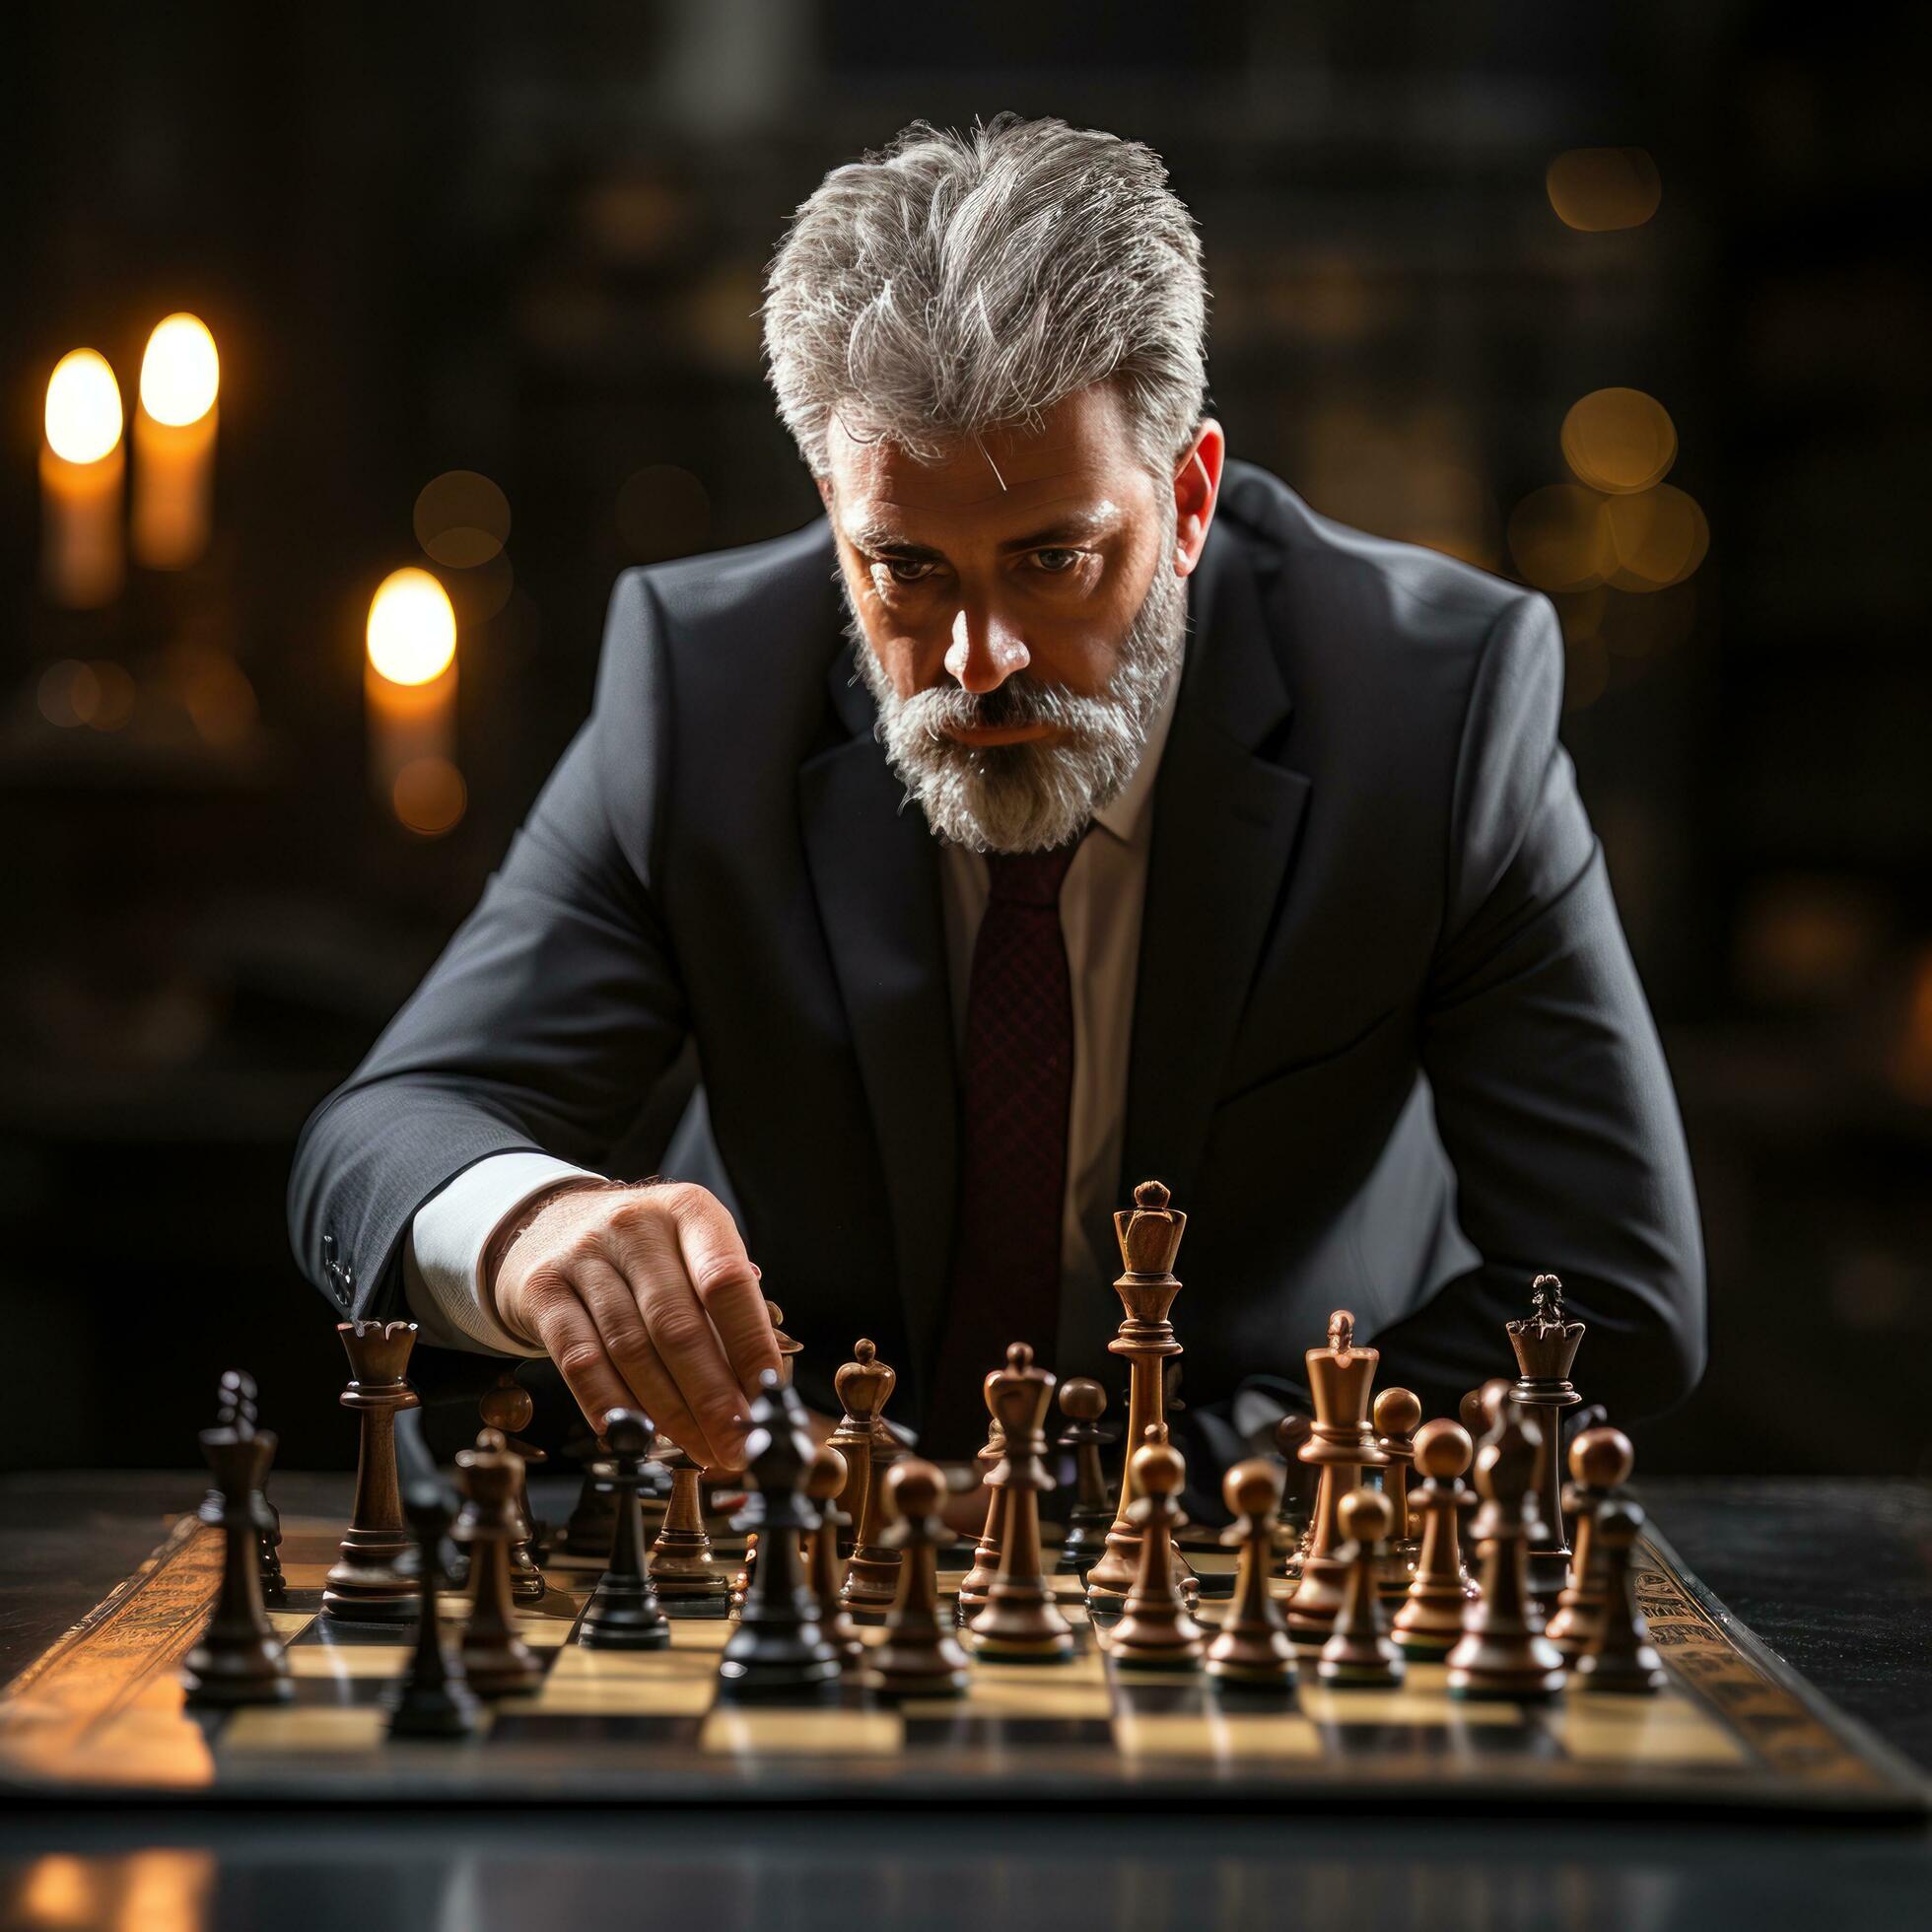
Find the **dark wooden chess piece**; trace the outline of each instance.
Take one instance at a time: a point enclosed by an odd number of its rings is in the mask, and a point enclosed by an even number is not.
[[[872,1343],[862,1340],[855,1347],[855,1359],[842,1367],[835,1379],[854,1454],[862,1452],[858,1436],[862,1429],[865,1478],[857,1503],[853,1544],[841,1594],[845,1607],[864,1615],[882,1616],[896,1596],[899,1564],[898,1551],[882,1544],[882,1477],[899,1455],[897,1442],[883,1421],[883,1411],[896,1384],[896,1372],[877,1357]],[[845,1453],[837,1430],[832,1441]]]
[[[683,1449],[661,1434],[656,1446],[656,1460],[669,1471],[671,1486],[663,1521],[654,1542],[648,1568],[661,1609],[669,1619],[718,1620],[727,1615],[730,1581],[714,1554],[702,1508],[704,1472]]]
[[[1205,1647],[1205,1633],[1190,1614],[1169,1556],[1174,1534],[1186,1522],[1177,1499],[1186,1480],[1185,1460],[1164,1438],[1165,1422],[1154,1422],[1130,1461],[1130,1478],[1137,1494],[1130,1508],[1130,1522],[1140,1541],[1135,1580],[1107,1641],[1108,1652],[1121,1669],[1186,1670],[1200,1664]]]
[[[615,1506],[616,1528],[608,1565],[585,1608],[578,1640],[586,1647],[631,1650],[656,1650],[669,1646],[670,1628],[658,1605],[647,1567],[639,1492],[654,1432],[648,1420],[635,1411],[614,1408],[603,1415],[602,1437],[610,1446],[610,1456],[595,1466],[596,1479],[610,1486]]]
[[[910,1458],[894,1464],[883,1484],[884,1504],[892,1518],[881,1539],[902,1554],[899,1591],[885,1621],[883,1641],[871,1651],[871,1682],[874,1688],[893,1697],[947,1697],[963,1695],[971,1682],[966,1653],[939,1614],[936,1567],[937,1552],[955,1540],[938,1513],[945,1486],[941,1474],[932,1463]]]
[[[795,1374],[795,1358],[802,1350],[802,1345],[783,1330],[784,1311],[776,1301],[766,1296],[764,1305],[780,1357],[779,1377],[781,1386],[793,1386]],[[758,1557],[758,1531],[754,1528],[747,1531],[742,1564],[731,1580],[729,1588],[729,1611],[734,1614],[741,1612],[755,1574]],[[734,1519],[733,1528],[742,1527],[742,1522]]]
[[[990,1485],[990,1476],[1003,1455],[1003,1430],[992,1407],[993,1374],[984,1377],[983,1394],[989,1409],[990,1421],[988,1439],[976,1455],[988,1500],[982,1531],[975,1548],[973,1563],[960,1580],[954,1605],[960,1622],[986,1606],[988,1592],[998,1569],[1007,1499],[1004,1489]]]
[[[1407,1596],[1419,1556],[1418,1541],[1409,1505],[1409,1484],[1414,1465],[1413,1437],[1422,1417],[1419,1399],[1407,1388],[1391,1386],[1375,1396],[1370,1414],[1378,1448],[1384,1460],[1382,1487],[1391,1504],[1394,1522],[1385,1545],[1377,1584],[1384,1599],[1399,1603]]]
[[[1422,1533],[1416,1571],[1394,1618],[1393,1636],[1405,1656],[1414,1661],[1440,1661],[1460,1639],[1469,1587],[1460,1552],[1460,1518],[1476,1506],[1460,1479],[1469,1468],[1473,1450],[1469,1433],[1454,1421],[1442,1417],[1424,1424],[1414,1436],[1414,1465],[1422,1480],[1409,1494],[1411,1512],[1421,1521]]]
[[[1164,1427],[1164,1363],[1183,1352],[1168,1316],[1182,1284],[1171,1271],[1186,1227],[1187,1214],[1170,1207],[1170,1191],[1156,1179],[1136,1186],[1134,1208],[1115,1212],[1114,1223],[1125,1270],[1114,1284],[1125,1315],[1107,1349],[1130,1363],[1130,1389],[1126,1438],[1129,1446],[1118,1506],[1107,1534],[1105,1552],[1086,1575],[1087,1599],[1096,1614],[1122,1610],[1137,1581],[1141,1538],[1132,1506],[1138,1496],[1134,1475],[1149,1426]]]
[[[849,1485],[850,1472],[842,1454],[828,1443],[817,1450],[807,1475],[806,1496],[818,1509],[817,1527],[811,1533],[806,1568],[819,1607],[821,1629],[849,1666],[862,1662],[865,1647],[852,1616],[840,1598],[847,1560],[840,1554],[840,1534],[846,1520],[838,1500]]]
[[[1597,1505],[1593,1537],[1601,1552],[1606,1597],[1604,1611],[1575,1669],[1575,1690],[1592,1694],[1654,1695],[1667,1682],[1660,1658],[1649,1640],[1647,1625],[1634,1598],[1632,1573],[1634,1546],[1645,1517],[1639,1505],[1626,1498],[1612,1497]]]
[[[329,1617],[356,1622],[400,1622],[415,1617],[417,1596],[415,1580],[400,1563],[410,1545],[400,1498],[393,1430],[396,1414],[419,1403],[403,1376],[418,1332],[415,1323],[356,1321],[336,1325],[353,1372],[340,1402],[360,1415],[359,1464],[351,1523],[342,1537],[339,1557],[326,1574],[320,1609]]]
[[[1534,1516],[1534,1481],[1539,1443],[1537,1426],[1506,1401],[1497,1404],[1499,1422],[1476,1452],[1475,1484],[1484,1501],[1472,1525],[1481,1560],[1481,1596],[1465,1606],[1463,1633],[1447,1657],[1450,1695],[1473,1699],[1546,1700],[1559,1691],[1563,1681],[1562,1658],[1544,1633],[1543,1620],[1528,1589],[1527,1548]]]
[[[1628,1437],[1621,1430],[1601,1426],[1581,1433],[1570,1444],[1569,1463],[1572,1482],[1563,1498],[1574,1528],[1574,1548],[1568,1577],[1545,1632],[1572,1668],[1587,1649],[1593,1633],[1601,1623],[1608,1599],[1605,1574],[1595,1537],[1596,1512],[1628,1481],[1633,1467],[1633,1450]]]
[[[1381,1466],[1381,1453],[1369,1422],[1370,1391],[1380,1355],[1373,1347],[1355,1347],[1352,1313],[1337,1309],[1330,1318],[1327,1346],[1308,1349],[1304,1355],[1317,1414],[1307,1442],[1302,1445],[1298,1459],[1320,1472],[1314,1520],[1300,1578],[1287,1610],[1286,1621],[1291,1640],[1298,1649],[1320,1652],[1342,1605],[1348,1569],[1336,1548],[1343,1541],[1338,1515],[1341,1496],[1359,1485],[1363,1468]]]
[[[528,1473],[531,1466],[547,1462],[546,1452],[527,1443],[522,1436],[534,1418],[534,1400],[517,1380],[515,1368],[506,1368],[492,1387],[484,1391],[478,1402],[481,1425],[498,1429],[506,1438],[506,1446],[518,1456],[523,1468],[516,1500],[518,1532],[509,1549],[513,1599],[525,1604],[540,1602],[547,1586],[537,1554],[539,1536],[529,1503]]]
[[[1285,1412],[1274,1430],[1276,1447],[1283,1462],[1277,1542],[1280,1557],[1274,1574],[1293,1580],[1300,1577],[1307,1537],[1312,1526],[1312,1509],[1306,1480],[1307,1465],[1300,1460],[1299,1451],[1312,1435],[1312,1418],[1295,1411]]]
[[[500,1431],[480,1429],[475,1447],[458,1452],[455,1460],[470,1508],[460,1514],[452,1534],[469,1548],[470,1612],[461,1640],[461,1658],[469,1685],[477,1694],[490,1698],[532,1692],[540,1687],[544,1673],[539,1660],[517,1632],[508,1551],[517,1529],[516,1495],[521,1461],[509,1449]]]
[[[279,1513],[265,1493],[266,1473],[260,1497],[265,1518],[257,1538],[257,1564],[263,1604],[277,1608],[287,1602],[286,1581],[278,1553],[282,1538]],[[238,1428],[248,1435],[257,1432],[258,1416],[256,1384],[245,1371],[228,1370],[221,1378],[216,1428]],[[212,1488],[208,1493],[207,1504],[219,1513],[220,1492]],[[204,1520],[217,1521],[219,1515],[208,1515]]]
[[[274,1433],[256,1430],[249,1408],[239,1401],[242,1376],[224,1377],[217,1425],[198,1434],[215,1483],[198,1513],[201,1521],[223,1530],[224,1561],[218,1596],[206,1627],[184,1662],[183,1681],[189,1705],[222,1707],[289,1702],[295,1693],[289,1664],[263,1608],[259,1562],[260,1539],[271,1520],[260,1492],[277,1444]]]
[[[1396,1515],[1389,1495],[1379,1490],[1360,1486],[1342,1497],[1337,1506],[1338,1524],[1346,1541],[1336,1549],[1337,1558],[1347,1565],[1343,1601],[1321,1652],[1316,1674],[1323,1684],[1339,1689],[1388,1687],[1400,1684],[1405,1674],[1404,1654],[1390,1634],[1380,1588],[1380,1545],[1395,1527]]]
[[[453,1499],[418,1437],[419,1454],[401,1465],[401,1499],[415,1540],[418,1600],[415,1640],[410,1663],[390,1708],[387,1729],[391,1737],[457,1738],[473,1735],[483,1723],[483,1705],[468,1684],[460,1657],[449,1649],[439,1617],[439,1598],[447,1583],[444,1549],[454,1516]],[[398,1434],[420,1425],[419,1413],[405,1412],[398,1416]]]
[[[746,1443],[747,1477],[755,1485],[744,1514],[760,1538],[760,1555],[752,1572],[739,1622],[721,1657],[719,1676],[725,1691],[735,1694],[795,1693],[833,1684],[841,1672],[841,1657],[820,1626],[817,1602],[803,1575],[799,1536],[814,1526],[815,1514],[803,1491],[814,1452],[802,1404],[781,1372],[768,1369],[760,1376],[760,1394],[751,1407],[752,1429]]]
[[[608,1445],[600,1442],[586,1424],[574,1428],[562,1451],[565,1459],[581,1467],[582,1475],[578,1494],[565,1526],[561,1549],[568,1554],[601,1556],[610,1549],[615,1532],[614,1496],[601,1489],[589,1465],[608,1456]]]
[[[1561,1424],[1564,1411],[1578,1405],[1583,1398],[1567,1379],[1587,1325],[1564,1317],[1561,1281],[1552,1274],[1543,1274],[1533,1279],[1533,1314],[1505,1325],[1520,1371],[1510,1399],[1537,1425],[1542,1445],[1534,1484],[1541,1527],[1528,1548],[1530,1587],[1540,1603],[1552,1604],[1567,1580],[1570,1554],[1561,1506]]]
[[[1115,1438],[1115,1432],[1099,1423],[1108,1402],[1103,1385],[1089,1377],[1072,1377],[1060,1384],[1057,1402],[1068,1422],[1055,1445],[1074,1454],[1075,1486],[1057,1568],[1062,1573],[1081,1573],[1099,1558],[1113,1512],[1102,1470],[1101,1449]]]
[[[1223,1499],[1235,1521],[1221,1534],[1220,1542],[1239,1551],[1235,1593],[1220,1626],[1206,1650],[1206,1670],[1224,1684],[1285,1690],[1295,1682],[1294,1652],[1270,1584],[1283,1484],[1280,1470],[1264,1458],[1255,1458],[1232,1466],[1223,1480]]]
[[[984,1605],[969,1624],[977,1655],[990,1662],[1054,1663],[1069,1661],[1074,1653],[1071,1629],[1058,1607],[1045,1573],[1040,1535],[1039,1498],[1054,1485],[1043,1459],[1047,1445],[1043,1425],[1056,1383],[1052,1373],[1036,1365],[1030,1346],[1017,1342],[1008,1346],[1005,1367],[989,1377],[990,1399],[1003,1435],[1003,1455],[986,1481],[1005,1495],[1004,1523],[998,1566]]]

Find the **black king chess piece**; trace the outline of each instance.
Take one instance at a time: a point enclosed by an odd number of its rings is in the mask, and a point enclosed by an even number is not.
[[[1540,1604],[1552,1605],[1567,1581],[1571,1554],[1561,1509],[1562,1414],[1582,1400],[1567,1378],[1587,1325],[1564,1317],[1561,1282],[1555,1275],[1542,1274],[1532,1281],[1532,1314],[1505,1324],[1520,1375],[1509,1391],[1509,1401],[1536,1422],[1542,1436],[1534,1484],[1542,1526],[1529,1547],[1529,1587]]]
[[[255,1429],[251,1402],[244,1406],[236,1400],[245,1376],[224,1376],[219,1423],[199,1436],[216,1484],[198,1512],[201,1521],[224,1532],[224,1563],[218,1598],[204,1632],[184,1662],[187,1702],[193,1705],[224,1706],[288,1702],[295,1692],[290,1668],[263,1607],[258,1553],[259,1540],[272,1521],[260,1490],[276,1447],[275,1434]]]
[[[759,1556],[751,1572],[738,1626],[725,1646],[718,1670],[724,1693],[739,1696],[812,1691],[835,1683],[842,1671],[839,1653],[820,1627],[818,1602],[804,1575],[799,1538],[817,1525],[818,1513],[804,1493],[814,1451],[802,1402],[778,1371],[767,1369],[760,1376],[760,1393],[751,1408],[752,1429],[745,1446],[748,1480],[756,1485],[741,1519],[759,1535]]]

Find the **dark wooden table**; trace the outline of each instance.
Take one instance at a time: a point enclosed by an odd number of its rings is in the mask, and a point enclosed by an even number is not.
[[[630,1811],[580,1817],[178,1810],[0,1818],[0,1924],[334,1927],[460,1930],[650,1922],[682,1926],[1056,1928],[1271,1925],[1673,1928],[1805,1923],[1846,1928],[1922,1922],[1932,1888],[1932,1840],[1917,1827],[1686,1825],[1664,1818],[1607,1823],[1474,1819],[1178,1818],[1164,1830],[1067,1807],[1049,1815],[931,1814],[875,1820],[830,1813],[680,1815],[674,1825]],[[1828,1695],[1923,1767],[1932,1770],[1932,1484],[1730,1480],[1649,1484],[1644,1491],[1661,1530],[1726,1604]],[[203,1485],[190,1475],[89,1474],[10,1478],[0,1484],[0,1678],[8,1677],[98,1600],[154,1547],[162,1514],[194,1502]],[[275,1490],[291,1508],[341,1508],[347,1479],[278,1475]]]

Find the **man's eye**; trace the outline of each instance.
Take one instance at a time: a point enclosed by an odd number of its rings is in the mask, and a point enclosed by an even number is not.
[[[924,573],[930,572],[932,567],[929,563],[918,560],[899,558],[883,559],[883,566],[893,584],[908,586],[924,581]],[[901,570],[921,572],[922,576],[899,576]]]
[[[1056,558],[1067,560],[1059,568],[1047,567],[1047,575],[1066,575],[1077,564],[1081,553],[1076,549],[1057,547],[1034,552],[1035,559],[1043,562],[1047,559]]]

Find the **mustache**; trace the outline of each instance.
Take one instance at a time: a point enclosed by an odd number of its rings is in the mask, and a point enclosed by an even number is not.
[[[940,684],[903,701],[901,712],[908,724],[936,738],[951,730],[1012,727],[1040,724],[1077,730],[1085,727],[1111,709],[1105,699],[1085,696],[1015,672],[988,693],[973,693],[955,684]]]

